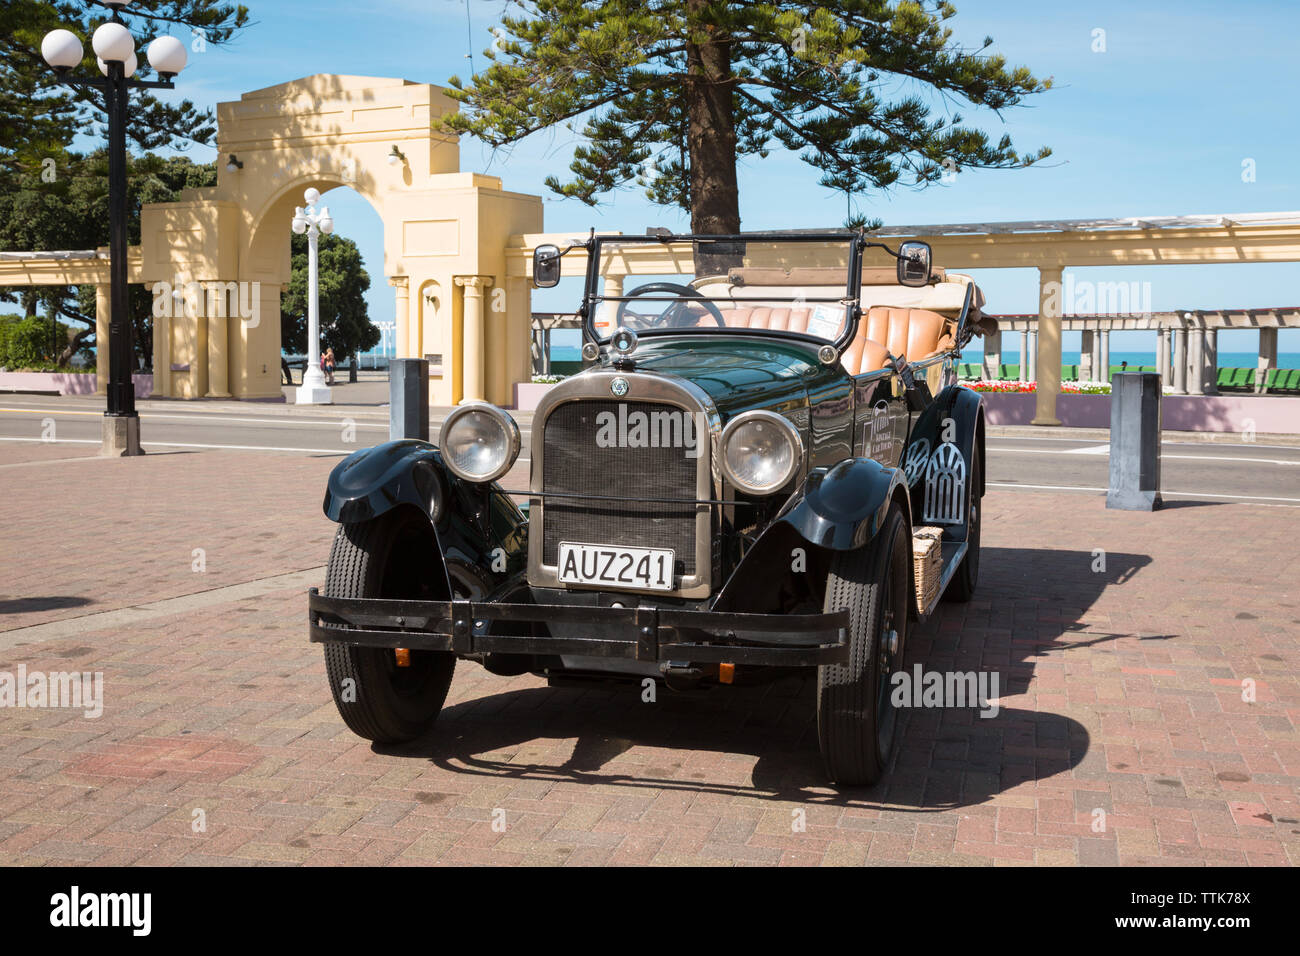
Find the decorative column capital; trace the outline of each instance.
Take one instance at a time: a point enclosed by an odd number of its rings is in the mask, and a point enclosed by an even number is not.
[[[409,277],[405,275],[395,275],[388,277],[388,282],[391,286],[404,291],[409,288]]]
[[[493,284],[494,278],[490,276],[480,275],[472,275],[468,276],[453,276],[453,281],[455,285],[465,288],[466,295],[481,296],[484,290]]]

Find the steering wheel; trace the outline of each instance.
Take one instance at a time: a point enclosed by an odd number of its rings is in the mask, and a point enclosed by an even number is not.
[[[628,299],[647,293],[670,293],[697,300],[716,322],[719,327],[726,328],[725,320],[716,306],[693,287],[669,282],[655,282],[638,287],[626,294]],[[646,328],[668,327],[666,328],[685,327],[695,322],[684,321],[692,318],[684,302],[676,301],[671,303],[656,319],[650,320]],[[619,302],[615,317],[615,326],[622,326],[630,301]]]

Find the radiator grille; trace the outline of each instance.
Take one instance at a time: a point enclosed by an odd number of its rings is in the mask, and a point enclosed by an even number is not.
[[[563,404],[550,413],[545,423],[542,491],[548,494],[604,494],[639,498],[696,499],[696,475],[701,462],[682,447],[601,447],[597,440],[602,413],[611,413],[617,421],[623,405],[629,422],[635,413],[678,411],[672,406],[655,403],[581,400]],[[555,566],[560,541],[674,549],[676,575],[695,575],[696,516],[702,505],[612,501],[596,498],[571,499],[546,497],[543,514],[543,564]]]

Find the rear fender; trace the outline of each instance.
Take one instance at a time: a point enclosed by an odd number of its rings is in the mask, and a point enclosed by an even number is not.
[[[966,533],[965,516],[968,486],[974,454],[977,450],[984,462],[984,409],[982,397],[972,390],[957,384],[944,389],[918,416],[909,435],[903,468],[912,508],[913,526],[936,525],[943,527],[945,539],[964,540]],[[977,495],[984,496],[986,469],[982,469]]]

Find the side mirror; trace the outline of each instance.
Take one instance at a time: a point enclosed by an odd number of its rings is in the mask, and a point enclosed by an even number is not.
[[[931,272],[932,254],[931,247],[925,242],[910,240],[900,244],[897,262],[897,280],[900,285],[915,287],[922,287],[929,283]]]
[[[536,288],[548,288],[556,286],[559,282],[561,277],[561,253],[558,247],[552,244],[545,244],[535,248],[533,258],[533,281]]]

